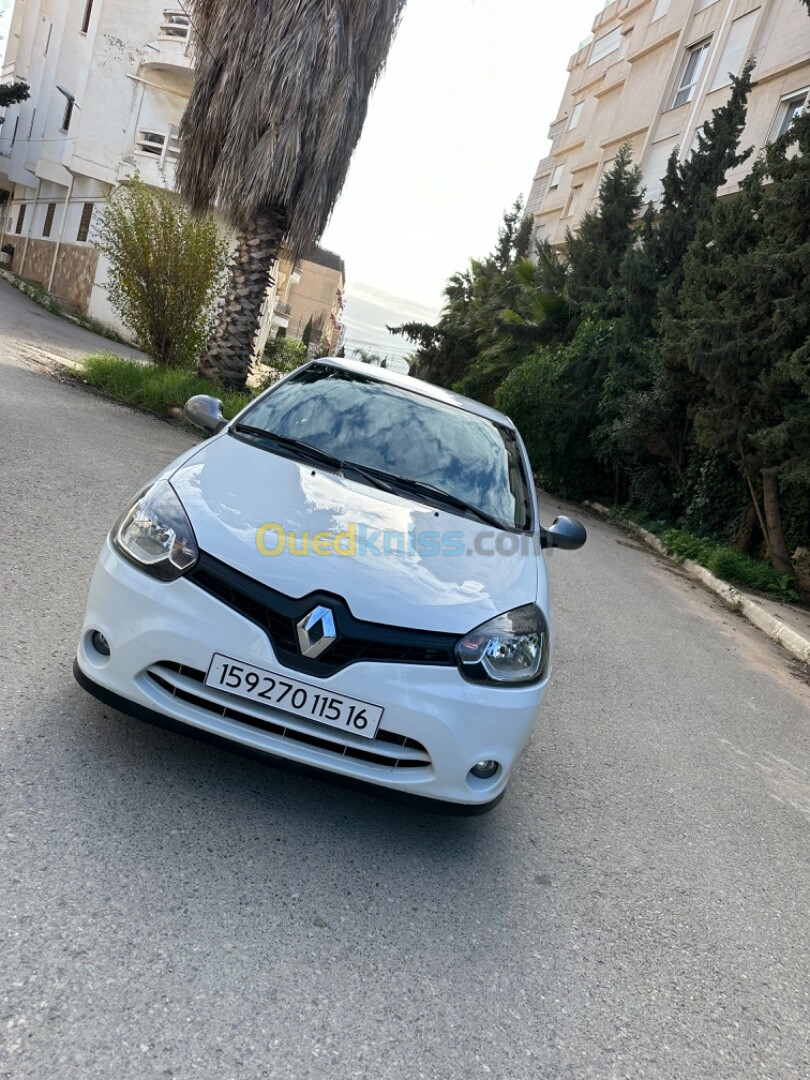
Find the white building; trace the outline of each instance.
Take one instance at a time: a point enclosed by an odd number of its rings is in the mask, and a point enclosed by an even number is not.
[[[18,0],[13,13],[2,80],[24,79],[32,90],[29,100],[7,109],[0,131],[0,188],[6,192],[1,241],[15,249],[11,269],[28,279],[42,283],[66,305],[115,324],[103,287],[106,271],[90,241],[93,215],[118,183],[137,172],[150,184],[173,186],[178,126],[193,83],[188,16],[170,0]]]
[[[179,0],[16,0],[0,82],[22,79],[30,86],[30,99],[7,109],[0,128],[0,238],[15,250],[9,268],[25,279],[43,284],[65,306],[123,330],[105,292],[107,267],[92,243],[92,221],[116,186],[138,173],[148,185],[174,187],[180,121],[192,89],[194,74],[190,19]],[[256,347],[262,347],[272,327],[285,325],[274,287],[269,291]]]

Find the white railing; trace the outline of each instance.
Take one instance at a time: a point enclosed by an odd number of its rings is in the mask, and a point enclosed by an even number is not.
[[[181,12],[168,10],[164,11],[160,29],[160,37],[178,40],[188,40],[191,30],[191,21],[188,15]]]
[[[157,132],[143,129],[139,131],[136,145],[139,151],[152,157],[159,159],[161,166],[165,166],[167,162],[175,163],[179,155],[180,147],[179,130],[175,125],[171,125],[167,133]]]

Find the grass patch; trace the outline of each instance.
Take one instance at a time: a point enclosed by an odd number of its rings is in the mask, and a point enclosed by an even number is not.
[[[688,559],[703,565],[722,580],[747,587],[786,600],[795,600],[799,599],[789,576],[779,572],[768,564],[744,554],[736,548],[700,538],[682,530],[669,529],[659,536],[668,554],[680,560]]]
[[[127,360],[110,353],[98,353],[85,358],[77,374],[80,380],[120,402],[160,416],[172,415],[173,410],[181,409],[190,396],[206,394],[222,399],[225,419],[231,419],[252,400],[250,394],[226,390],[183,369],[159,367],[153,364]]]
[[[689,559],[705,567],[722,580],[767,594],[783,600],[799,600],[798,595],[788,575],[778,572],[768,564],[744,554],[736,548],[700,538],[682,530],[670,529],[660,534],[660,539],[667,553],[680,560]]]
[[[642,512],[628,512],[626,507],[612,507],[610,516],[616,523],[632,530],[636,527],[640,527],[656,535],[663,545],[668,555],[679,561],[690,560],[704,566],[717,577],[731,584],[754,590],[781,600],[799,602],[803,601],[789,575],[778,572],[769,564],[749,556],[734,547],[696,536],[684,530],[674,528],[668,523],[651,519]]]

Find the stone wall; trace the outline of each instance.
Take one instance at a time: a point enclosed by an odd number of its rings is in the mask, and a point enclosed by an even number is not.
[[[83,314],[87,313],[98,265],[99,255],[96,249],[90,246],[63,244],[60,250],[53,284],[52,293],[63,306]]]
[[[28,246],[22,271],[18,270],[25,279],[47,287],[50,277],[55,249],[55,242],[43,239],[28,240]],[[24,244],[18,248],[19,254],[15,250],[15,261],[17,265],[21,265]]]
[[[100,256],[94,247],[63,243],[59,252],[52,290],[54,296],[64,308],[83,314],[87,314]],[[16,249],[10,265],[4,264],[4,268],[20,275],[23,279],[47,287],[50,277],[56,241],[30,239],[24,265],[22,260],[25,247],[25,237],[7,233],[2,238],[2,245],[10,244]]]

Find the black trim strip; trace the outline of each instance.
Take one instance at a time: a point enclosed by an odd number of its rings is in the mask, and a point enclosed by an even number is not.
[[[456,667],[455,652],[458,635],[365,622],[356,618],[343,598],[325,591],[315,591],[299,599],[290,597],[246,575],[202,550],[196,565],[186,574],[186,579],[244,617],[257,624],[268,636],[279,661],[293,671],[326,678],[356,662],[369,662],[448,667]],[[319,605],[327,606],[334,614],[338,639],[317,660],[302,656],[298,645],[296,624]]]
[[[494,809],[505,795],[505,790],[493,800],[484,804],[466,804],[454,803],[390,789],[370,782],[359,780],[278,756],[270,752],[260,751],[191,725],[127,699],[93,681],[79,667],[78,660],[74,658],[73,671],[74,677],[80,686],[99,701],[124,714],[225,751],[313,779],[327,782],[337,786],[352,789],[384,801],[443,816],[473,817],[483,815]]]

